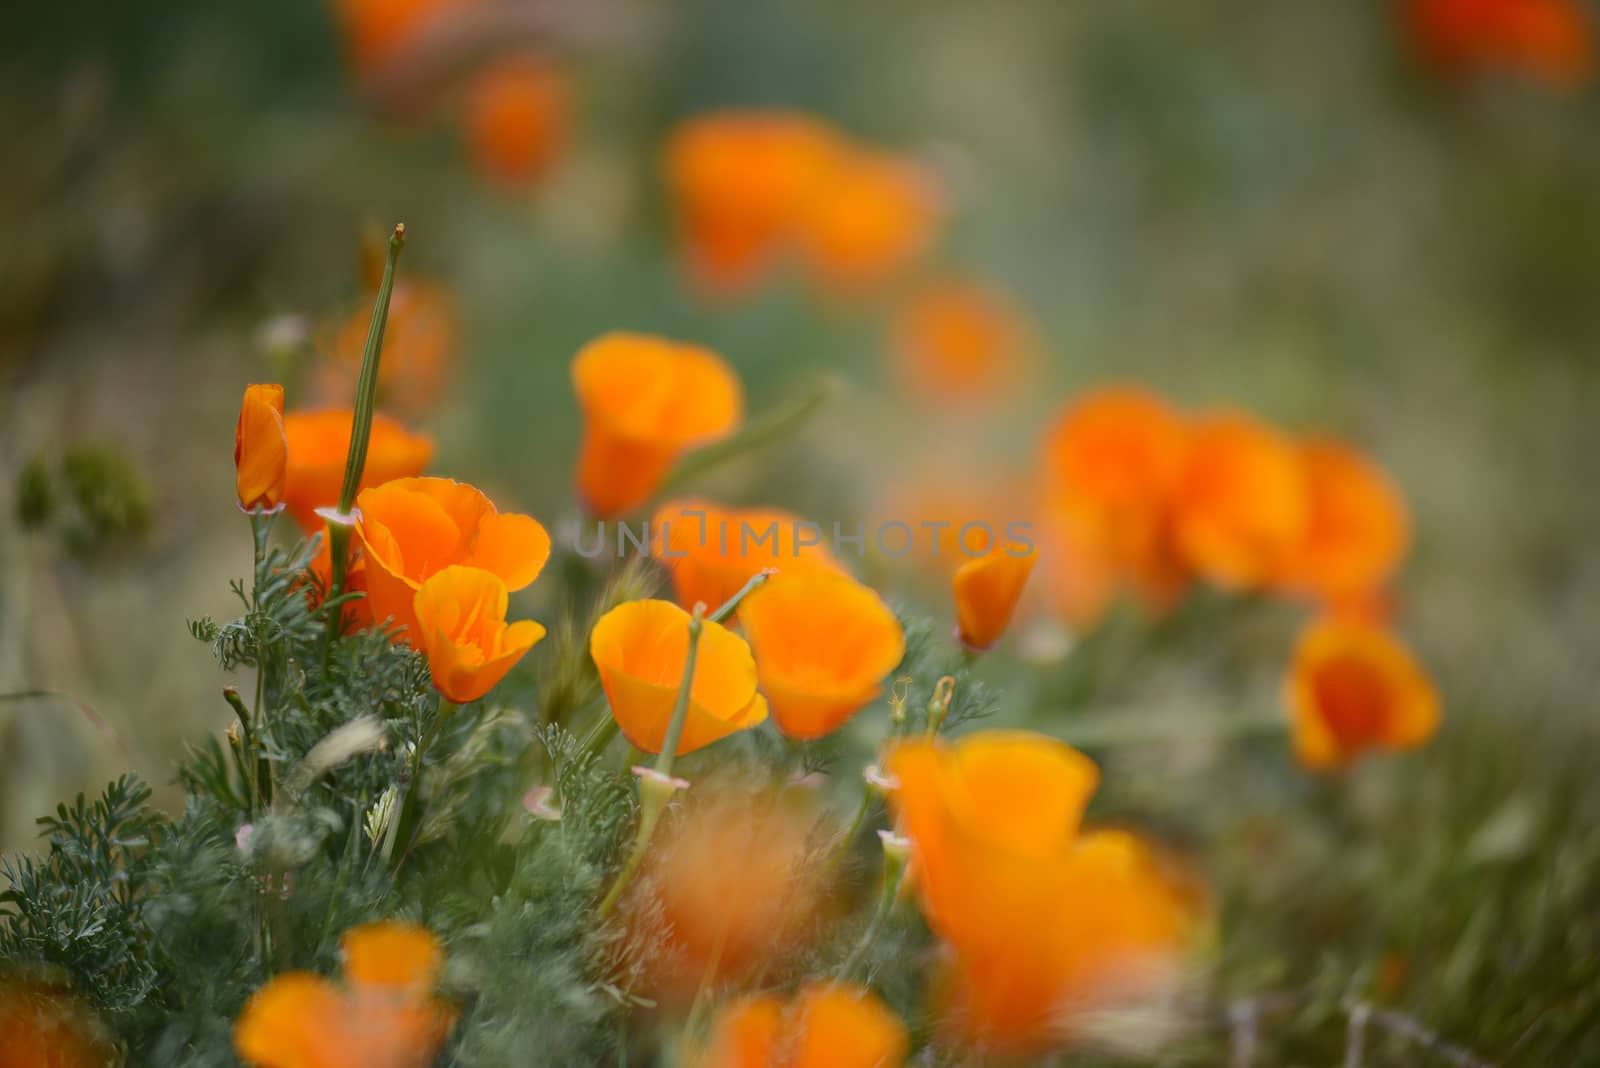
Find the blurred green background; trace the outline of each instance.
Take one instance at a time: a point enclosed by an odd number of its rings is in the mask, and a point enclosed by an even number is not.
[[[440,445],[433,467],[553,526],[569,513],[578,424],[566,367],[580,344],[611,328],[653,331],[712,344],[745,378],[752,413],[780,404],[827,371],[850,383],[803,435],[705,487],[721,496],[849,521],[870,513],[901,472],[950,458],[1024,471],[1046,420],[1077,388],[1115,378],[1144,382],[1187,406],[1241,405],[1294,429],[1346,434],[1391,469],[1411,500],[1418,538],[1399,591],[1402,627],[1440,680],[1448,719],[1434,746],[1328,787],[1210,753],[1127,757],[1116,807],[1175,824],[1199,845],[1224,897],[1223,983],[1245,993],[1292,981],[1359,990],[1389,953],[1410,961],[1411,1005],[1421,1018],[1514,1064],[1533,1051],[1600,1055],[1600,830],[1595,768],[1600,546],[1600,99],[1507,76],[1442,83],[1420,68],[1388,2],[1326,0],[785,2],[549,3],[551,32],[538,39],[576,79],[571,143],[540,188],[508,194],[475,176],[449,121],[380,119],[351,83],[331,13],[319,3],[27,5],[9,13],[0,51],[0,138],[0,480],[10,503],[33,459],[55,471],[74,447],[102,445],[148,479],[149,529],[133,541],[75,550],[58,536],[25,535],[8,503],[0,552],[0,847],[27,846],[34,814],[126,765],[165,785],[178,747],[228,720],[208,651],[185,632],[185,618],[233,613],[227,582],[249,568],[249,536],[233,502],[228,438],[242,383],[272,377],[262,331],[290,316],[318,340],[359,303],[361,234],[404,219],[411,238],[401,270],[449,285],[460,303],[465,341],[448,395],[425,425]],[[907,403],[887,371],[882,307],[826,305],[782,280],[737,305],[706,305],[680,276],[660,178],[659,146],[674,122],[711,106],[810,108],[861,137],[918,153],[941,171],[955,204],[934,259],[1007,289],[1036,319],[1049,357],[1037,383],[1000,421],[968,423]],[[1113,681],[1111,702],[1272,700],[1294,624],[1275,618],[1183,641]]]

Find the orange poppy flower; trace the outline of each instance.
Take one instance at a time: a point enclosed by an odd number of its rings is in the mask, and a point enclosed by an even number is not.
[[[905,271],[932,247],[943,211],[943,195],[936,178],[909,157],[858,148],[845,155],[805,213],[799,234],[799,245],[808,267],[824,288],[835,291],[858,292],[877,289]]]
[[[115,1045],[88,1005],[67,989],[21,975],[0,977],[0,1064],[0,1068],[104,1068],[117,1062]]]
[[[814,981],[803,987],[789,1004],[771,995],[746,996],[722,1008],[713,1022],[708,1046],[694,1062],[700,1068],[897,1068],[905,1062],[910,1040],[902,1022],[869,990],[844,983]]]
[[[434,687],[449,700],[461,705],[478,699],[488,693],[545,633],[545,628],[537,622],[525,620],[507,624],[508,593],[504,582],[492,573],[473,567],[455,565],[443,569],[425,581],[414,597],[413,608],[419,629],[411,636],[428,658]]]
[[[1284,695],[1292,719],[1294,750],[1303,766],[1317,771],[1341,768],[1370,749],[1402,750],[1419,746],[1433,736],[1441,719],[1438,692],[1410,650],[1387,630],[1357,619],[1329,618],[1310,624],[1298,641]]]
[[[446,287],[412,278],[394,282],[378,372],[378,396],[382,405],[414,419],[433,411],[444,392],[450,370],[459,354],[461,329],[454,299]],[[353,403],[376,295],[371,292],[339,327],[333,342],[330,360],[323,366],[319,382],[320,393],[329,404],[347,405]]]
[[[533,583],[550,555],[550,539],[544,528],[530,516],[499,512],[482,492],[467,484],[440,478],[402,478],[362,491],[357,497],[357,529],[366,562],[368,597],[374,619],[396,623],[395,641],[405,639],[418,644],[414,600],[423,583],[451,564],[460,564],[492,573],[512,592]]]
[[[967,404],[993,400],[1017,384],[1032,356],[1034,343],[1031,329],[1018,309],[997,294],[968,282],[950,279],[925,287],[901,310],[893,329],[892,347],[900,378],[914,391],[936,402]]]
[[[979,651],[991,649],[1008,627],[1037,559],[1037,550],[1014,543],[1004,546],[996,546],[984,555],[967,560],[957,570],[952,581],[957,610],[959,639],[969,648]]]
[[[500,60],[474,76],[468,96],[466,124],[472,159],[482,174],[512,188],[525,186],[544,175],[565,141],[569,105],[567,80],[553,64],[540,57],[523,55]]]
[[[1409,519],[1404,499],[1384,472],[1358,451],[1336,440],[1316,439],[1301,443],[1299,455],[1309,500],[1309,519],[1302,536],[1286,557],[1278,582],[1287,589],[1309,595],[1331,604],[1367,603],[1387,584],[1402,560],[1409,542]]]
[[[986,731],[967,736],[953,746],[930,738],[900,743],[889,753],[887,768],[900,785],[889,795],[902,829],[912,842],[912,870],[930,926],[951,948],[955,960],[946,1019],[959,1037],[970,1044],[1013,1052],[1034,1051],[1069,1041],[1075,1014],[1112,996],[1119,1001],[1148,994],[1156,977],[1170,974],[1199,912],[1193,892],[1163,871],[1154,854],[1135,837],[1115,831],[1079,832],[1084,807],[1098,783],[1098,771],[1089,759],[1055,740],[1023,731]]]
[[[688,265],[694,278],[709,291],[727,296],[754,285],[788,247],[801,214],[839,161],[842,140],[830,126],[807,115],[777,111],[730,111],[707,114],[684,122],[670,137],[665,154],[666,178],[686,247]]]
[[[1255,589],[1280,572],[1292,550],[1303,539],[1310,520],[1310,503],[1306,478],[1293,443],[1273,429],[1243,414],[1223,413],[1198,421],[1193,428],[1187,461],[1176,491],[1174,529],[1178,551],[1189,567],[1218,586],[1229,589]]]
[[[1409,0],[1405,13],[1406,25],[1424,56],[1444,74],[1461,75],[1488,68],[1519,69],[1559,87],[1571,87],[1587,81],[1593,75],[1594,53],[1592,21],[1584,6],[1572,0]]]
[[[882,693],[882,682],[902,660],[905,650],[904,632],[897,618],[876,593],[844,574],[829,572],[791,575],[779,574],[747,596],[741,606],[741,624],[753,650],[761,687],[768,697],[777,726],[790,737],[809,740],[830,734]]]
[[[431,933],[407,924],[379,922],[350,930],[341,942],[345,957],[344,982],[336,983],[309,972],[286,972],[277,976],[248,1000],[235,1025],[234,1040],[239,1057],[256,1068],[422,1068],[431,1063],[453,1024],[454,1013],[432,993],[442,966],[442,955]]]
[[[285,496],[286,467],[288,448],[285,435],[284,392],[282,385],[248,385],[244,393],[236,429],[235,453],[237,494],[240,506],[248,511],[276,509]]]
[[[641,750],[657,754],[663,744],[682,679],[687,655],[690,614],[669,601],[642,600],[623,603],[602,616],[591,632],[590,649],[613,715],[626,739]],[[737,731],[757,725],[767,718],[767,702],[756,690],[756,670],[749,646],[737,635],[713,621],[703,622],[688,710],[677,752],[690,753]]]
[[[728,601],[758,572],[773,567],[785,575],[841,569],[825,545],[819,528],[809,526],[796,515],[777,509],[725,509],[704,501],[684,500],[665,503],[657,511],[651,525],[651,551],[672,576],[678,603],[688,609],[701,602],[713,610]]]
[[[307,534],[322,528],[324,522],[315,509],[336,507],[342,487],[355,414],[348,409],[290,413],[283,419],[288,443],[287,477],[284,498],[290,514]],[[432,458],[433,440],[423,435],[410,433],[396,421],[380,413],[374,415],[365,468],[359,486],[363,489],[395,479],[419,475]]]
[[[370,75],[441,22],[473,5],[476,0],[335,0],[335,11],[342,28],[351,62],[358,74]]]
[[[586,424],[577,470],[577,489],[590,513],[602,518],[616,517],[646,502],[684,451],[728,435],[740,421],[743,403],[740,383],[730,368],[710,349],[643,335],[612,333],[591,342],[578,353],[571,368],[572,379]]]

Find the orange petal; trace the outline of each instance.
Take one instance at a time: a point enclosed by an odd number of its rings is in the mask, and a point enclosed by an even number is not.
[[[244,393],[236,429],[235,454],[237,495],[241,506],[247,509],[274,509],[283,500],[288,449],[283,420],[284,392],[282,385],[249,385]]]
[[[337,988],[325,978],[310,973],[283,972],[249,998],[235,1025],[234,1046],[241,1059],[258,1068],[347,1068],[360,1053],[344,1042],[345,1003]]]
[[[792,1058],[788,1063],[794,1068],[896,1068],[904,1063],[909,1047],[909,1036],[903,1023],[871,991],[841,983],[813,982],[800,990],[791,1009]]]
[[[936,178],[911,158],[859,148],[846,155],[811,204],[802,221],[799,237],[808,268],[824,287],[837,291],[856,292],[879,288],[909,268],[932,247],[943,212],[943,195]]]
[[[971,649],[980,650],[991,648],[1008,627],[1036,561],[1037,553],[1031,546],[1009,545],[996,548],[980,557],[967,560],[957,570],[953,579],[960,640]]]
[[[712,1024],[710,1039],[706,1048],[693,1062],[699,1068],[770,1068],[775,1062],[785,1006],[778,998],[770,996],[746,996],[721,1008]]]
[[[726,509],[702,500],[679,500],[661,505],[651,521],[651,552],[671,574],[678,604],[688,610],[700,602],[713,611],[735,596],[754,575],[771,567],[785,574],[842,569],[824,545],[820,530],[791,513],[776,509]]]
[[[289,447],[284,501],[295,520],[307,534],[318,530],[323,522],[314,510],[337,505],[345,470],[353,421],[353,411],[346,409],[288,413],[283,422]],[[366,463],[358,490],[401,478],[419,475],[431,460],[434,443],[426,436],[415,434],[380,412],[374,416]]]
[[[461,562],[469,566],[483,569],[499,577],[510,591],[519,590],[529,585],[538,577],[549,557],[551,545],[549,535],[543,526],[531,517],[514,513],[492,513],[480,519],[470,550]]]
[[[466,120],[468,141],[473,161],[482,174],[507,186],[524,186],[541,177],[559,151],[565,136],[569,106],[567,81],[553,65],[540,57],[522,55],[496,61],[474,76],[469,92]]]
[[[1287,589],[1316,597],[1327,604],[1367,601],[1387,584],[1402,560],[1410,540],[1409,520],[1404,499],[1382,470],[1357,451],[1337,441],[1315,439],[1302,443],[1298,451],[1309,498],[1309,519],[1303,535],[1285,558],[1280,583]]]
[[[497,576],[478,568],[454,565],[444,568],[424,582],[414,598],[413,609],[417,625],[410,639],[419,642],[428,659],[434,686],[448,699],[461,705],[485,696],[545,633],[543,626],[528,620],[506,625],[508,597],[505,585]]]
[[[345,976],[352,983],[363,986],[394,988],[415,992],[429,992],[436,982],[443,965],[443,952],[436,937],[426,928],[399,921],[379,921],[350,929],[341,940]]]

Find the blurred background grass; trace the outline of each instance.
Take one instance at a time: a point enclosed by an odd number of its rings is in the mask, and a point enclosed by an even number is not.
[[[376,119],[350,83],[331,16],[321,4],[218,5],[31,5],[11,13],[0,51],[0,233],[0,477],[9,502],[31,458],[54,464],[74,444],[103,443],[149,476],[151,526],[139,544],[86,559],[4,521],[0,678],[0,703],[0,846],[28,846],[33,815],[127,764],[161,785],[181,744],[227,722],[208,652],[184,631],[184,618],[233,613],[226,582],[248,568],[249,542],[231,499],[228,437],[242,382],[273,376],[260,340],[264,323],[301,316],[316,340],[360,303],[360,234],[403,218],[412,236],[402,271],[443,281],[458,296],[466,344],[446,398],[426,424],[440,445],[433,469],[475,481],[501,503],[554,523],[569,512],[578,423],[566,368],[579,344],[615,327],[679,335],[718,347],[745,377],[752,412],[776,406],[828,371],[850,384],[804,435],[713,483],[719,495],[853,522],[911,472],[930,467],[1025,468],[1044,422],[1076,388],[1111,379],[1140,380],[1188,406],[1242,405],[1294,429],[1344,433],[1387,464],[1412,500],[1418,539],[1400,589],[1403,626],[1439,679],[1448,718],[1434,746],[1331,783],[1306,781],[1269,742],[1110,753],[1106,809],[1165,826],[1200,856],[1224,904],[1217,987],[1225,997],[1294,990],[1283,1063],[1313,1063],[1340,1032],[1330,1007],[1346,996],[1393,1000],[1430,1026],[1507,1064],[1600,1060],[1600,789],[1594,781],[1600,593],[1600,363],[1600,101],[1506,77],[1445,85],[1420,70],[1386,1],[1005,2],[571,4],[548,43],[577,80],[571,142],[548,181],[524,195],[491,188],[472,172],[449,124]],[[659,176],[659,145],[672,123],[707,107],[772,105],[813,109],[854,133],[931,159],[952,187],[955,208],[935,259],[1008,289],[1036,319],[1049,358],[1000,424],[971,424],[907,404],[886,370],[882,309],[820,304],[788,284],[726,308],[703,304],[679,274]],[[1171,639],[1099,684],[1114,704],[1272,702],[1294,624],[1272,612],[1223,627],[1174,621]],[[1014,721],[1055,692],[994,668]]]

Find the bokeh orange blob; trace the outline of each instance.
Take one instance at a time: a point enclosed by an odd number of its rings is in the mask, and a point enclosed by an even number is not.
[[[471,157],[480,174],[511,189],[524,187],[543,177],[564,147],[571,103],[568,82],[560,69],[544,57],[523,55],[500,59],[474,74],[468,90],[465,123]]]

